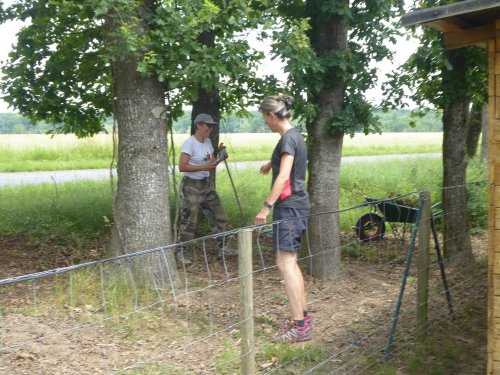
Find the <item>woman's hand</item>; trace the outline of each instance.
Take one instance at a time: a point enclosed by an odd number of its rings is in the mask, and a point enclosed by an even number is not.
[[[207,164],[203,165],[204,169],[209,171],[215,169],[219,163],[216,159],[212,158]]]
[[[182,152],[179,160],[178,167],[180,172],[188,172],[209,171],[213,170],[217,167],[218,163],[216,159],[212,157],[207,163],[199,166],[189,165],[190,155]]]
[[[262,166],[261,165],[260,172],[261,174],[265,175],[269,173],[271,171],[272,167],[271,161],[270,161]]]
[[[258,225],[265,224],[267,220],[267,216],[269,215],[270,210],[269,208],[264,206],[259,212],[255,218],[254,223],[256,225]]]

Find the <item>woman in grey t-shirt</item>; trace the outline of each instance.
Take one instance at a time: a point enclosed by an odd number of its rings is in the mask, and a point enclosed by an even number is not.
[[[277,265],[284,280],[285,288],[291,311],[291,317],[276,323],[282,330],[274,336],[273,340],[292,342],[306,341],[311,339],[312,323],[312,316],[307,310],[303,276],[297,262],[297,255],[300,249],[302,234],[306,230],[310,209],[310,203],[305,181],[307,162],[307,148],[303,137],[300,132],[291,125],[290,120],[291,116],[290,109],[294,98],[282,95],[266,97],[260,105],[259,110],[262,114],[264,121],[271,131],[279,133],[281,137],[272,154],[271,161],[261,167],[260,172],[267,175],[272,169],[272,185],[271,190],[262,208],[255,218],[255,224],[265,224],[272,207],[273,209],[273,248],[276,252]]]

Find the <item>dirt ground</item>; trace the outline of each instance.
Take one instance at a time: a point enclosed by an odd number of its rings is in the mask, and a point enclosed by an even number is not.
[[[406,248],[401,257],[388,259],[387,252],[393,250],[389,239],[373,244],[363,244],[344,252],[341,275],[333,280],[318,280],[305,273],[307,296],[314,318],[314,337],[311,341],[293,345],[292,361],[282,353],[287,350],[268,341],[276,331],[272,322],[288,313],[283,287],[270,252],[255,257],[254,293],[256,362],[258,374],[324,374],[473,375],[486,373],[486,295],[485,238],[477,238],[473,241],[477,263],[466,268],[449,266],[447,272],[454,312],[449,314],[438,266],[432,267],[429,306],[430,325],[424,345],[419,342],[415,327],[415,302],[416,282],[414,266],[408,279],[389,359],[393,372],[381,372],[389,365],[382,360],[388,344],[388,335],[402,281]],[[66,374],[237,374],[239,365],[239,315],[238,269],[236,259],[231,259],[225,264],[210,252],[205,260],[200,254],[191,266],[181,273],[186,286],[173,298],[171,293],[160,299],[162,303],[139,303],[125,308],[126,314],[114,315],[94,303],[79,303],[75,288],[61,293],[55,280],[0,286],[0,375]],[[0,241],[0,274],[2,279],[68,265],[81,257],[83,251],[32,242],[27,239],[7,238]],[[103,244],[97,243],[84,251],[90,260],[102,256]],[[307,271],[307,261],[301,265]]]

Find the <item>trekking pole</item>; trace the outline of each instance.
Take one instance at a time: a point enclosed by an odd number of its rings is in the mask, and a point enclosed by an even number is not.
[[[232,187],[240,213],[243,225],[245,226],[247,225],[247,221],[243,211],[237,191],[227,162],[227,154],[225,150],[225,147],[222,142],[218,148],[219,152],[219,158],[223,160],[225,164],[227,171]]]
[[[237,204],[239,208],[240,213],[242,220],[243,225],[245,226],[247,225],[247,221],[243,211],[237,191],[233,181],[229,167],[226,160],[224,158],[224,161],[228,174],[230,180],[235,196]]]

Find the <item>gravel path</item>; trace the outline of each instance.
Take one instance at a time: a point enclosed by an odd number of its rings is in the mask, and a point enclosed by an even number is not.
[[[2,173],[0,173],[0,187],[4,187],[28,184],[55,183],[72,182],[82,180],[99,180],[110,177],[110,169],[85,169],[83,170],[72,170],[50,171]],[[439,153],[431,154],[413,154],[362,156],[342,157],[342,163],[379,160],[417,158],[432,157],[430,158],[442,157]],[[251,161],[247,162],[228,162],[229,170],[234,170],[246,168],[261,168],[259,167],[267,161]],[[113,171],[113,175],[116,175],[116,171]]]

